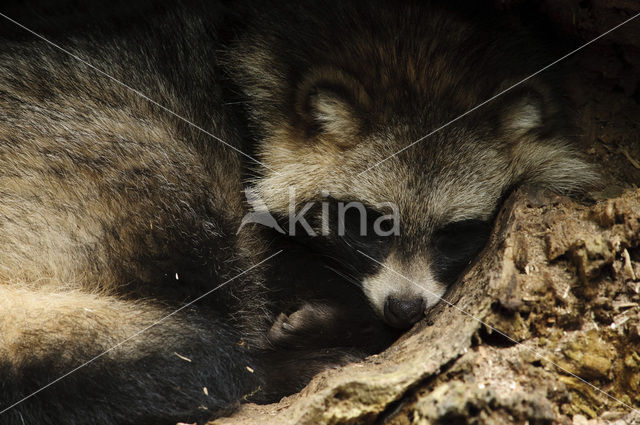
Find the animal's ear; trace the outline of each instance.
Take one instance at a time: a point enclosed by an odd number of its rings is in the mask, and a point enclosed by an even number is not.
[[[296,112],[305,134],[309,137],[328,136],[336,143],[344,147],[349,147],[356,143],[363,127],[363,117],[369,106],[369,99],[362,85],[354,78],[341,71],[326,69],[311,72],[298,89],[296,104]]]
[[[506,94],[505,98],[498,101],[498,121],[502,131],[507,138],[517,138],[533,131],[540,131],[553,127],[557,119],[556,115],[558,112],[554,102],[546,97],[543,93],[527,88],[516,88],[513,92]]]
[[[566,130],[570,127],[555,100],[542,90],[523,87],[506,96],[498,106],[499,117],[498,121],[503,137],[509,142],[511,161],[518,182],[542,186],[561,194],[578,195],[601,187],[601,178],[597,168],[588,162],[575,143],[568,138]]]
[[[504,130],[515,135],[521,135],[534,130],[541,128],[543,124],[543,109],[541,104],[534,98],[524,98],[512,106],[510,110],[505,111],[502,122]]]

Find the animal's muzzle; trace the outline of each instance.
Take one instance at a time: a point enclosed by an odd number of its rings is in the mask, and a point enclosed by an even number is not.
[[[393,327],[401,329],[407,329],[422,318],[424,314],[425,306],[424,300],[420,297],[405,298],[393,296],[387,296],[384,307],[384,317],[386,322]]]

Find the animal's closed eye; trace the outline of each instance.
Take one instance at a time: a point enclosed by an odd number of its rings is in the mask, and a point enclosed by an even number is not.
[[[360,209],[353,207],[345,209],[340,218],[344,224],[340,225],[338,231],[339,235],[345,237],[350,243],[363,249],[368,249],[374,247],[386,247],[392,242],[392,238],[389,237],[393,229],[393,221],[382,219],[383,214],[371,208],[362,206],[361,205]]]
[[[458,275],[469,263],[484,246],[489,236],[491,230],[491,226],[488,222],[480,220],[465,220],[448,224],[436,232],[432,238],[433,258],[434,268],[436,272],[443,281],[449,282],[456,278]]]
[[[433,242],[434,248],[441,253],[451,257],[456,257],[477,250],[479,245],[482,246],[486,241],[490,232],[490,227],[489,223],[479,220],[466,220],[452,223],[451,223],[442,228],[434,235]]]

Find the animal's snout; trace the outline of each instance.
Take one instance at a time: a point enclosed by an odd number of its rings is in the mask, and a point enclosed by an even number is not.
[[[407,298],[392,296],[387,296],[384,307],[384,316],[387,323],[392,326],[397,328],[404,329],[408,328],[422,318],[425,308],[424,300],[420,297]]]

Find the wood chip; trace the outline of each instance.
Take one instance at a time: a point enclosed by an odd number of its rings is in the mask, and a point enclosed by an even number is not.
[[[176,352],[174,352],[175,355],[181,359],[188,362],[192,362],[192,360]]]
[[[625,248],[622,254],[624,259],[624,268],[625,272],[631,279],[635,281],[637,278],[633,269],[630,256],[628,251]]]

